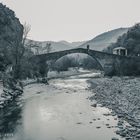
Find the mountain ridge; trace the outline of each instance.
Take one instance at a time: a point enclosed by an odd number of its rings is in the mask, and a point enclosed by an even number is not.
[[[88,45],[89,45],[91,50],[92,49],[99,51],[102,51],[112,43],[116,42],[119,36],[120,36],[127,32],[129,28],[119,28],[117,29],[116,29],[103,33],[99,35],[98,35],[92,39],[83,44],[78,47],[81,48],[86,48],[87,46]]]
[[[95,50],[99,51],[103,51],[106,48],[112,43],[116,42],[119,36],[120,36],[127,32],[129,28],[117,28],[119,29],[115,29],[98,35],[92,39],[87,41],[75,42],[69,42],[64,40],[58,41],[36,41],[29,39],[26,40],[26,44],[31,47],[31,49],[34,53],[35,54],[39,53],[40,54],[47,53],[47,50],[45,50],[47,44],[50,44],[51,48],[51,50],[50,52],[58,51],[69,50],[67,49],[82,48],[86,48],[88,44],[91,47],[89,48]]]

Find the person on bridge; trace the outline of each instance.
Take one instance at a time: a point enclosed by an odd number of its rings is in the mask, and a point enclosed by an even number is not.
[[[89,52],[90,48],[89,44],[88,46],[87,44],[87,52]]]

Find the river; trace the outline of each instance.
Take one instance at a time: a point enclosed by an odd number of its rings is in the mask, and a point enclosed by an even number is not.
[[[21,117],[17,126],[15,126],[15,131],[13,135],[4,139],[9,140],[110,140],[114,137],[120,140],[124,139],[114,133],[117,129],[117,125],[118,119],[116,116],[109,116],[104,114],[110,114],[110,110],[99,105],[97,107],[92,106],[94,103],[89,100],[89,97],[93,94],[89,89],[89,85],[87,81],[90,77],[89,75],[76,76],[60,79],[54,79],[49,81],[49,85],[38,84],[34,84],[26,86],[22,99],[23,103],[23,107],[21,113]]]

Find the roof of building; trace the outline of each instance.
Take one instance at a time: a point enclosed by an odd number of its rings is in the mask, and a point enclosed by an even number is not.
[[[122,47],[118,47],[116,48],[112,49],[114,50],[126,50],[126,48]]]

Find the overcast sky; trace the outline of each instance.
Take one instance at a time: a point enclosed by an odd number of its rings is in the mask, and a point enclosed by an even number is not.
[[[52,40],[57,41],[61,40],[74,41],[88,40],[91,39],[97,35],[106,31],[121,27],[126,27],[131,26],[136,23],[140,21],[140,0],[0,0],[2,2],[15,11],[16,15],[22,23],[26,22],[30,24],[31,26],[30,38],[36,40]]]

